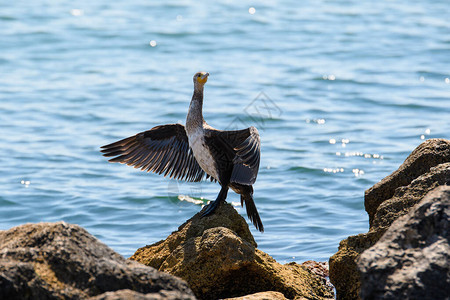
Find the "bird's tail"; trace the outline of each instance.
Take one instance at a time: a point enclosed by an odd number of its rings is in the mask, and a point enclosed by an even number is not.
[[[260,232],[264,232],[264,227],[261,220],[258,212],[253,199],[253,192],[252,190],[245,193],[241,194],[241,205],[242,207],[245,202],[246,211],[249,219]]]

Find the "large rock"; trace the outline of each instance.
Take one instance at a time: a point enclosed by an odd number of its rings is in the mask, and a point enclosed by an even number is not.
[[[450,141],[439,139],[433,139],[425,142],[418,146],[399,168],[399,169],[366,191],[365,201],[367,210],[371,219],[369,232],[350,237],[340,242],[339,251],[330,258],[330,279],[336,288],[338,299],[358,299],[361,281],[359,273],[357,269],[356,262],[361,253],[375,244],[395,220],[404,215],[431,190],[440,185],[450,184]],[[374,207],[375,211],[370,210]]]
[[[270,256],[256,248],[256,244],[246,222],[230,204],[221,204],[213,215],[202,219],[199,213],[182,225],[165,240],[139,249],[130,259],[135,260],[158,269],[180,277],[186,280],[198,298],[203,299],[216,299],[242,296],[264,291],[274,291],[279,292],[289,299],[299,299],[303,297],[311,299],[325,299],[333,297],[332,290],[325,284],[325,280],[311,271],[306,267],[293,263],[282,265],[278,263]]]
[[[396,220],[382,237],[375,245],[361,254],[357,264],[362,275],[361,298],[366,299],[450,299],[450,186],[441,186],[431,192],[406,215]]]
[[[131,289],[130,293],[140,294],[155,299],[162,296],[166,299],[195,299],[194,295],[185,282],[171,275],[162,273],[154,269],[132,261],[127,260],[106,246],[79,226],[60,222],[50,223],[28,224],[16,227],[6,231],[0,231],[0,299],[84,299],[111,291]],[[115,299],[106,297],[97,299]]]
[[[428,172],[430,168],[446,162],[450,162],[450,141],[443,139],[429,139],[421,144],[412,152],[398,169],[390,175],[386,177],[365,192],[365,208],[369,216],[369,223],[371,226],[378,207],[384,201],[391,198],[398,187],[409,185],[412,181],[421,175]]]
[[[231,298],[223,299],[226,300],[287,300],[289,299],[285,298],[283,294],[278,292],[268,291],[269,292],[265,292],[255,293],[253,294],[240,297]]]
[[[404,186],[397,188],[392,198],[389,199],[380,204],[375,214],[370,230],[372,232],[385,232],[397,218],[408,213],[415,204],[419,203],[428,192],[441,185],[450,185],[450,162],[440,164],[435,167],[430,168],[429,172],[425,173],[414,180],[407,186]]]

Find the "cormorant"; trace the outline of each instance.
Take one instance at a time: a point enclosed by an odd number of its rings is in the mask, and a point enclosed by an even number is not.
[[[241,205],[245,204],[248,217],[259,231],[263,232],[264,228],[253,199],[253,185],[256,179],[260,162],[260,138],[257,129],[253,126],[242,130],[224,131],[213,128],[205,122],[202,112],[204,87],[210,73],[198,72],[193,76],[194,86],[194,91],[187,116],[186,125],[176,124],[159,125],[151,129],[102,147],[101,151],[105,157],[115,157],[108,161],[123,163],[148,172],[153,172],[179,180],[184,180],[194,182],[201,181],[204,176],[208,179],[219,182],[221,189],[215,201],[209,204],[201,216],[205,217],[212,214],[221,202],[225,202],[229,188],[241,195]]]

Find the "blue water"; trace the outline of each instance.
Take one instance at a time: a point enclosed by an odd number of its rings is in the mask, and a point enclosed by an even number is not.
[[[258,126],[262,141],[262,160],[258,179],[255,185],[255,200],[266,230],[262,235],[250,226],[261,249],[280,261],[325,260],[336,251],[339,241],[347,236],[367,231],[368,221],[363,202],[364,191],[396,169],[413,149],[427,138],[450,138],[450,7],[447,0],[397,1],[283,1],[233,2],[165,1],[157,4],[145,1],[36,1],[0,2],[0,230],[28,222],[63,221],[79,224],[124,256],[130,256],[139,247],[161,240],[202,208],[198,200],[213,200],[220,188],[214,183],[178,183],[154,174],[148,174],[120,164],[109,164],[99,152],[100,146],[161,124],[184,122],[192,92],[192,75],[201,69],[211,73],[205,91],[205,119],[217,129]],[[238,196],[230,192],[228,202],[239,202]],[[237,206],[237,210],[245,216],[245,210]]]

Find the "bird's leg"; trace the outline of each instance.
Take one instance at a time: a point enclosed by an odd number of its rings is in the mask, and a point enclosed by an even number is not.
[[[220,204],[220,203],[225,202],[226,196],[227,198],[228,188],[229,190],[228,186],[222,186],[218,196],[217,196],[216,200],[210,203],[206,206],[206,210],[203,212],[201,216],[204,217],[212,214],[217,208]]]

